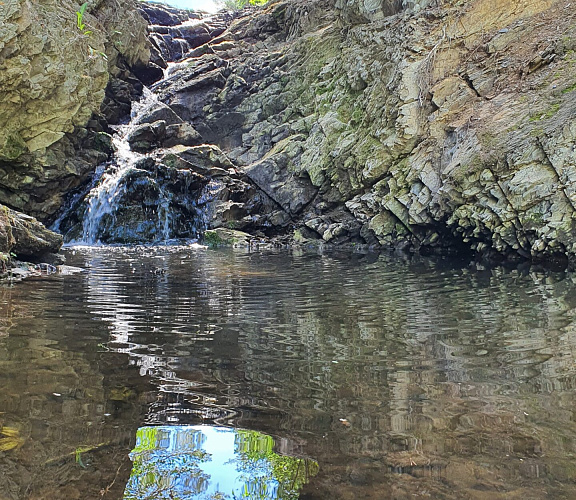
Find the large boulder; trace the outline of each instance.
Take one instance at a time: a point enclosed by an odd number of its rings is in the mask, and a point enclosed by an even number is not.
[[[136,10],[133,0],[93,0],[89,2],[80,22],[77,18],[82,2],[78,0],[47,0],[40,3],[21,0],[4,0],[0,6],[0,125],[0,201],[23,211],[46,218],[60,207],[62,193],[80,183],[106,155],[100,155],[98,149],[82,146],[83,152],[77,155],[80,144],[87,135],[85,128],[93,115],[98,114],[105,99],[109,78],[126,78],[128,69],[146,65],[150,55],[145,22]]]
[[[63,239],[61,235],[49,230],[41,223],[34,218],[0,205],[0,253],[4,255],[14,254],[22,258],[30,258],[37,259],[47,255],[55,253],[59,251],[63,243]]]

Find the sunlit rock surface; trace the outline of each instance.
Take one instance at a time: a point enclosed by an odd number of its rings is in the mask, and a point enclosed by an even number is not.
[[[109,95],[119,94],[118,84],[130,74],[130,69],[147,64],[150,54],[146,37],[146,23],[135,9],[133,0],[100,0],[89,2],[80,21],[77,16],[82,2],[74,0],[50,0],[39,3],[16,0],[7,0],[0,4],[0,92],[2,96],[0,107],[0,203],[45,219],[61,207],[63,193],[79,184],[107,155],[94,139],[101,130],[91,116],[99,114],[106,97],[105,92],[110,80]],[[89,144],[81,144],[88,137],[92,138]],[[86,131],[87,125],[93,127],[91,134]]]
[[[55,253],[59,251],[63,243],[63,239],[61,235],[47,229],[44,225],[34,218],[0,205],[0,253],[3,254],[3,261],[7,260],[10,254],[26,258],[41,258],[46,255]]]
[[[307,237],[331,243],[354,242],[419,248],[427,251],[459,247],[490,256],[513,255],[536,258],[576,254],[573,219],[575,198],[573,182],[574,108],[572,71],[574,42],[573,24],[563,2],[525,2],[519,9],[515,2],[472,1],[468,2],[341,2],[321,1],[272,2],[267,9],[232,22],[229,29],[216,40],[193,51],[169,72],[171,77],[155,86],[160,98],[209,142],[216,143],[234,163],[245,170],[255,183],[290,213]],[[286,203],[299,198],[304,191],[301,203]]]
[[[270,198],[281,214],[251,228],[256,232],[294,237],[299,242],[382,245],[433,252],[460,249],[476,252],[481,256],[544,259],[576,255],[574,216],[576,195],[573,149],[576,143],[573,67],[575,43],[571,10],[561,1],[493,1],[294,0],[270,2],[266,8],[204,19],[160,6],[145,6],[152,57],[140,66],[140,78],[148,83],[164,107],[142,121],[130,140],[134,151],[148,154],[162,148],[208,144],[219,149],[236,170],[245,174],[251,188]],[[86,148],[78,152],[65,136],[31,168],[15,168],[14,159],[0,163],[0,202],[53,218],[62,205],[64,193],[85,183],[96,164],[109,159],[110,141],[103,130],[86,134]],[[90,86],[112,75],[102,113],[112,121],[126,114],[137,90],[126,71],[114,72],[96,51]],[[15,158],[36,147],[31,139],[13,136],[5,155]],[[102,32],[80,36],[72,18],[70,28],[81,42],[105,40]],[[223,221],[216,220],[207,227],[236,227],[247,214]],[[85,60],[81,58],[67,79],[80,82]],[[75,112],[84,120],[95,107],[81,101]],[[128,67],[143,56],[143,49],[123,56]],[[9,46],[2,53],[5,61],[26,65],[24,59],[7,58]],[[37,32],[37,27],[20,28],[23,39]],[[19,20],[12,1],[2,8]],[[73,93],[93,100],[101,91]]]

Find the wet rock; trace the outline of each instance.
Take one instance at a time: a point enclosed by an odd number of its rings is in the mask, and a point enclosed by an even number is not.
[[[168,66],[168,64],[155,44],[152,44],[152,46],[150,50],[151,51],[150,62],[163,69],[164,71]],[[151,38],[152,42],[153,38]]]
[[[144,112],[133,120],[131,124],[137,125],[147,123],[152,123],[158,121],[162,121],[169,125],[182,123],[184,121],[168,106],[161,102],[155,102],[148,108]]]
[[[186,123],[178,123],[167,125],[164,120],[158,120],[151,123],[144,123],[136,127],[128,136],[128,141],[132,150],[143,153],[148,152],[158,147],[170,148],[177,145],[184,146],[197,146],[203,143],[202,137],[198,133],[192,126]]]
[[[202,211],[198,204],[208,180],[190,171],[174,169],[161,163],[140,163],[138,166],[128,171],[119,184],[115,203],[116,207],[113,212],[104,213],[99,221],[95,238],[103,243],[136,243],[160,241],[169,238],[196,238],[204,225]],[[69,229],[69,237],[80,237],[81,225],[77,225]]]
[[[203,175],[209,175],[213,177],[232,174],[236,172],[234,165],[218,147],[211,145],[202,145],[194,147],[177,146],[163,152],[160,158],[168,165],[178,168],[187,168]]]
[[[249,234],[241,231],[223,228],[217,228],[217,229],[206,231],[203,236],[202,241],[205,245],[212,247],[224,247],[228,246],[233,247],[246,247],[250,246],[250,241],[254,238]]]
[[[80,200],[60,222],[59,228],[65,235],[67,241],[77,241],[111,243],[131,243],[154,242],[172,238],[197,238],[208,228],[225,227],[258,231],[272,227],[271,222],[287,224],[290,218],[285,213],[283,218],[275,203],[240,174],[224,153],[216,147],[207,145],[188,147],[180,145],[175,147],[158,150],[153,154],[139,159],[127,167],[112,165],[91,193]],[[158,122],[138,126],[133,144],[149,143],[156,140],[162,127]],[[107,186],[111,182],[115,182],[109,191],[99,192],[99,185]],[[177,124],[168,127],[188,128],[188,124]]]
[[[150,61],[146,66],[138,67],[134,69],[134,73],[139,80],[145,85],[150,85],[158,81],[163,77],[164,73],[163,68],[155,62]],[[159,62],[164,64],[164,67],[166,67],[165,61],[159,56]]]
[[[183,26],[179,31],[180,36],[188,43],[189,49],[193,49],[202,45],[212,40],[213,37],[210,33],[208,27],[204,24],[196,24],[198,25],[187,26]]]
[[[145,18],[150,25],[175,26],[191,19],[198,19],[202,16],[192,10],[176,9],[160,3],[149,2],[151,3],[140,4],[140,8]]]
[[[127,140],[132,150],[143,153],[150,151],[156,147],[158,147],[166,132],[166,123],[162,120],[158,120],[152,123],[145,123],[137,126],[129,135]]]

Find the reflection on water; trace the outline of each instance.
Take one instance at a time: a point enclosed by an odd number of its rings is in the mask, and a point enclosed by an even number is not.
[[[271,437],[254,431],[208,426],[158,426],[138,428],[136,448],[132,452],[133,468],[124,496],[125,500],[184,498],[191,499],[255,499],[285,500],[298,498],[298,491],[317,471],[317,464],[311,460],[282,456],[273,451],[274,442]]]
[[[270,450],[279,462],[298,463],[298,457],[318,462],[318,473],[299,483],[302,499],[400,498],[493,499],[576,498],[576,278],[573,274],[501,269],[484,270],[437,261],[356,254],[241,253],[182,247],[68,250],[68,264],[87,269],[79,275],[40,277],[0,291],[0,480],[0,499],[122,498],[141,488],[169,488],[191,488],[208,483],[227,467],[206,445],[216,434],[231,455],[244,428],[274,437]],[[183,445],[167,465],[190,470],[166,478],[161,460],[181,438]],[[158,443],[146,451],[137,451],[151,442]]]

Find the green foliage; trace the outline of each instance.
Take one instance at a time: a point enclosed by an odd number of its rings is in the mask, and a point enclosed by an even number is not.
[[[78,29],[82,32],[83,35],[89,35],[93,32],[89,30],[85,30],[86,26],[84,22],[84,16],[86,9],[88,5],[88,2],[84,2],[81,7],[79,11],[76,11],[77,19],[77,25]]]
[[[252,5],[253,6],[258,5],[262,5],[266,4],[269,0],[217,0],[217,3],[224,8],[231,10],[238,10],[242,9],[248,5]]]

